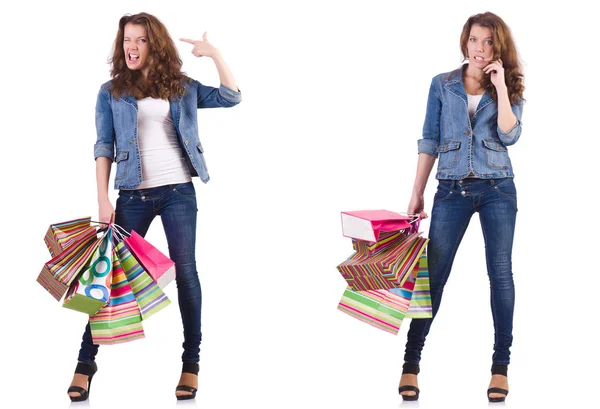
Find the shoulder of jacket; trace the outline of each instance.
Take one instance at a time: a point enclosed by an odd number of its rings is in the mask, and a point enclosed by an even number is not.
[[[444,84],[450,82],[458,80],[462,80],[462,76],[461,73],[462,67],[460,67],[456,69],[448,72],[438,74],[438,75],[434,77],[434,81],[435,80],[441,84]]]
[[[101,91],[110,91],[111,86],[112,82],[112,80],[109,80],[101,85],[100,88]]]

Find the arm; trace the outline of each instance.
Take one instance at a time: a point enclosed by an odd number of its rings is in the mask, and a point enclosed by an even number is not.
[[[110,95],[108,91],[101,88],[98,97],[96,107],[96,122],[97,140],[94,146],[94,154],[96,162],[96,172],[97,192],[99,211],[99,222],[112,223],[114,220],[114,209],[108,197],[108,186],[112,161],[114,157],[114,143],[115,137],[113,123],[112,109],[110,103]]]
[[[234,77],[218,49],[208,42],[205,32],[202,40],[182,39],[179,40],[195,45],[191,53],[197,57],[206,56],[212,58],[219,75],[221,84],[218,89],[213,87],[205,86],[196,81],[198,100],[198,108],[230,107],[238,104],[241,100],[241,93],[236,84]]]
[[[412,214],[420,214],[422,218],[427,218],[427,214],[424,211],[424,193],[428,178],[438,155],[437,150],[440,139],[440,125],[442,104],[436,88],[437,85],[434,77],[431,84],[428,97],[426,115],[423,130],[423,138],[418,141],[418,148],[419,156],[416,175],[411,198],[408,208],[407,213]]]
[[[412,214],[420,214],[423,219],[428,217],[424,210],[424,192],[430,174],[436,159],[435,157],[425,153],[420,153],[417,166],[417,170],[411,198],[408,208],[407,213]]]
[[[496,90],[498,99],[497,104],[498,108],[497,131],[500,141],[506,146],[513,145],[520,137],[521,131],[522,99],[515,105],[511,105],[509,97],[508,90],[505,80],[505,72],[503,66],[502,60],[491,61],[484,69],[484,73],[490,74],[490,79]]]
[[[498,109],[497,132],[502,143],[506,146],[512,145],[517,142],[520,136],[522,127],[521,123],[522,109],[522,100],[516,105],[511,105],[509,99],[507,87],[497,87],[498,101]]]
[[[96,172],[97,192],[99,212],[99,221],[106,223],[114,223],[114,209],[108,197],[108,186],[112,162],[109,158],[103,157],[96,158]]]

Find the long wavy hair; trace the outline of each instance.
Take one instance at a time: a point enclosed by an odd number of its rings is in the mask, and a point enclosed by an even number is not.
[[[493,53],[493,60],[501,59],[505,72],[505,79],[508,90],[509,99],[512,104],[516,104],[519,99],[523,99],[523,94],[525,87],[523,83],[524,78],[518,56],[517,50],[511,34],[510,30],[504,21],[498,16],[490,12],[487,12],[471,16],[464,25],[460,39],[460,45],[464,60],[468,58],[467,44],[472,26],[477,25],[488,28],[492,31]],[[495,87],[491,83],[490,76],[485,75],[481,82],[481,86],[485,89],[489,90],[494,101],[497,101],[497,95]]]
[[[173,100],[183,95],[186,90],[182,82],[190,80],[181,70],[182,63],[175,45],[164,24],[153,15],[146,13],[139,13],[132,15],[125,15],[120,20],[112,57],[110,58],[112,83],[111,92],[114,97],[125,95],[130,95],[138,99],[148,97]],[[144,26],[147,34],[149,52],[145,63],[150,67],[146,80],[140,70],[131,70],[126,66],[125,53],[123,46],[125,25],[129,23]]]

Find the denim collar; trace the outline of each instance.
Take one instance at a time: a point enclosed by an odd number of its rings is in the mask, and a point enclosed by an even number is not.
[[[464,87],[463,78],[464,70],[468,64],[464,64],[464,65],[450,73],[445,81],[444,88],[454,95],[460,98],[464,101],[465,105],[468,106],[468,101],[466,91]],[[474,116],[493,101],[487,89],[485,91],[479,104],[474,115]]]

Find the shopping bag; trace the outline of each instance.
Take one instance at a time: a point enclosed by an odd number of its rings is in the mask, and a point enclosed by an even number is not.
[[[46,234],[44,240],[52,257],[56,256],[75,242],[82,237],[88,237],[96,234],[96,228],[90,225],[91,218],[87,217],[50,225]]]
[[[102,345],[109,344],[117,344],[144,338],[144,334],[140,309],[123,270],[117,254],[114,250],[112,253],[112,274],[110,296],[109,303],[101,309],[94,315],[90,315],[90,327],[94,344]]]
[[[412,217],[385,210],[363,210],[361,211],[353,211],[341,212],[342,231],[344,236],[370,242],[375,242],[379,241],[380,232],[391,232],[405,229],[410,227],[410,221]]]
[[[380,236],[382,241],[372,244],[358,240],[353,240],[354,248],[356,252],[338,266],[338,270],[347,282],[351,289],[358,291],[397,288],[403,284],[408,274],[414,267],[423,251],[428,240],[419,237],[421,233],[413,232],[411,228],[398,232],[394,232]]]
[[[124,239],[128,248],[140,264],[158,285],[162,289],[175,278],[175,263],[152,245],[136,232],[132,231],[129,237]]]
[[[426,318],[432,318],[432,307],[429,281],[428,266],[428,261],[426,253],[424,251],[419,261],[418,274],[415,283],[410,305],[406,317],[409,318],[419,319]]]
[[[355,291],[347,287],[338,306],[339,310],[361,321],[392,334],[397,334],[408,309],[408,304],[404,298],[386,289],[359,291]]]
[[[171,303],[161,289],[152,279],[132,254],[126,244],[122,240],[115,248],[116,253],[139,306],[143,320],[145,320]]]
[[[44,265],[36,281],[42,285],[58,302],[63,297],[72,283],[86,266],[94,252],[100,244],[102,236],[99,239],[95,233],[81,237],[67,248]]]
[[[100,245],[96,250],[90,261],[90,265],[70,287],[64,300],[63,307],[86,313],[89,315],[94,315],[109,302],[112,274],[112,258],[113,244],[112,229],[109,228],[107,233],[102,240]]]
[[[424,253],[420,258],[419,263],[415,265],[405,281],[399,288],[359,291],[355,291],[348,287],[345,291],[338,306],[339,310],[359,320],[377,328],[396,335],[402,323],[405,318],[431,318],[431,303],[427,270],[427,259]]]

